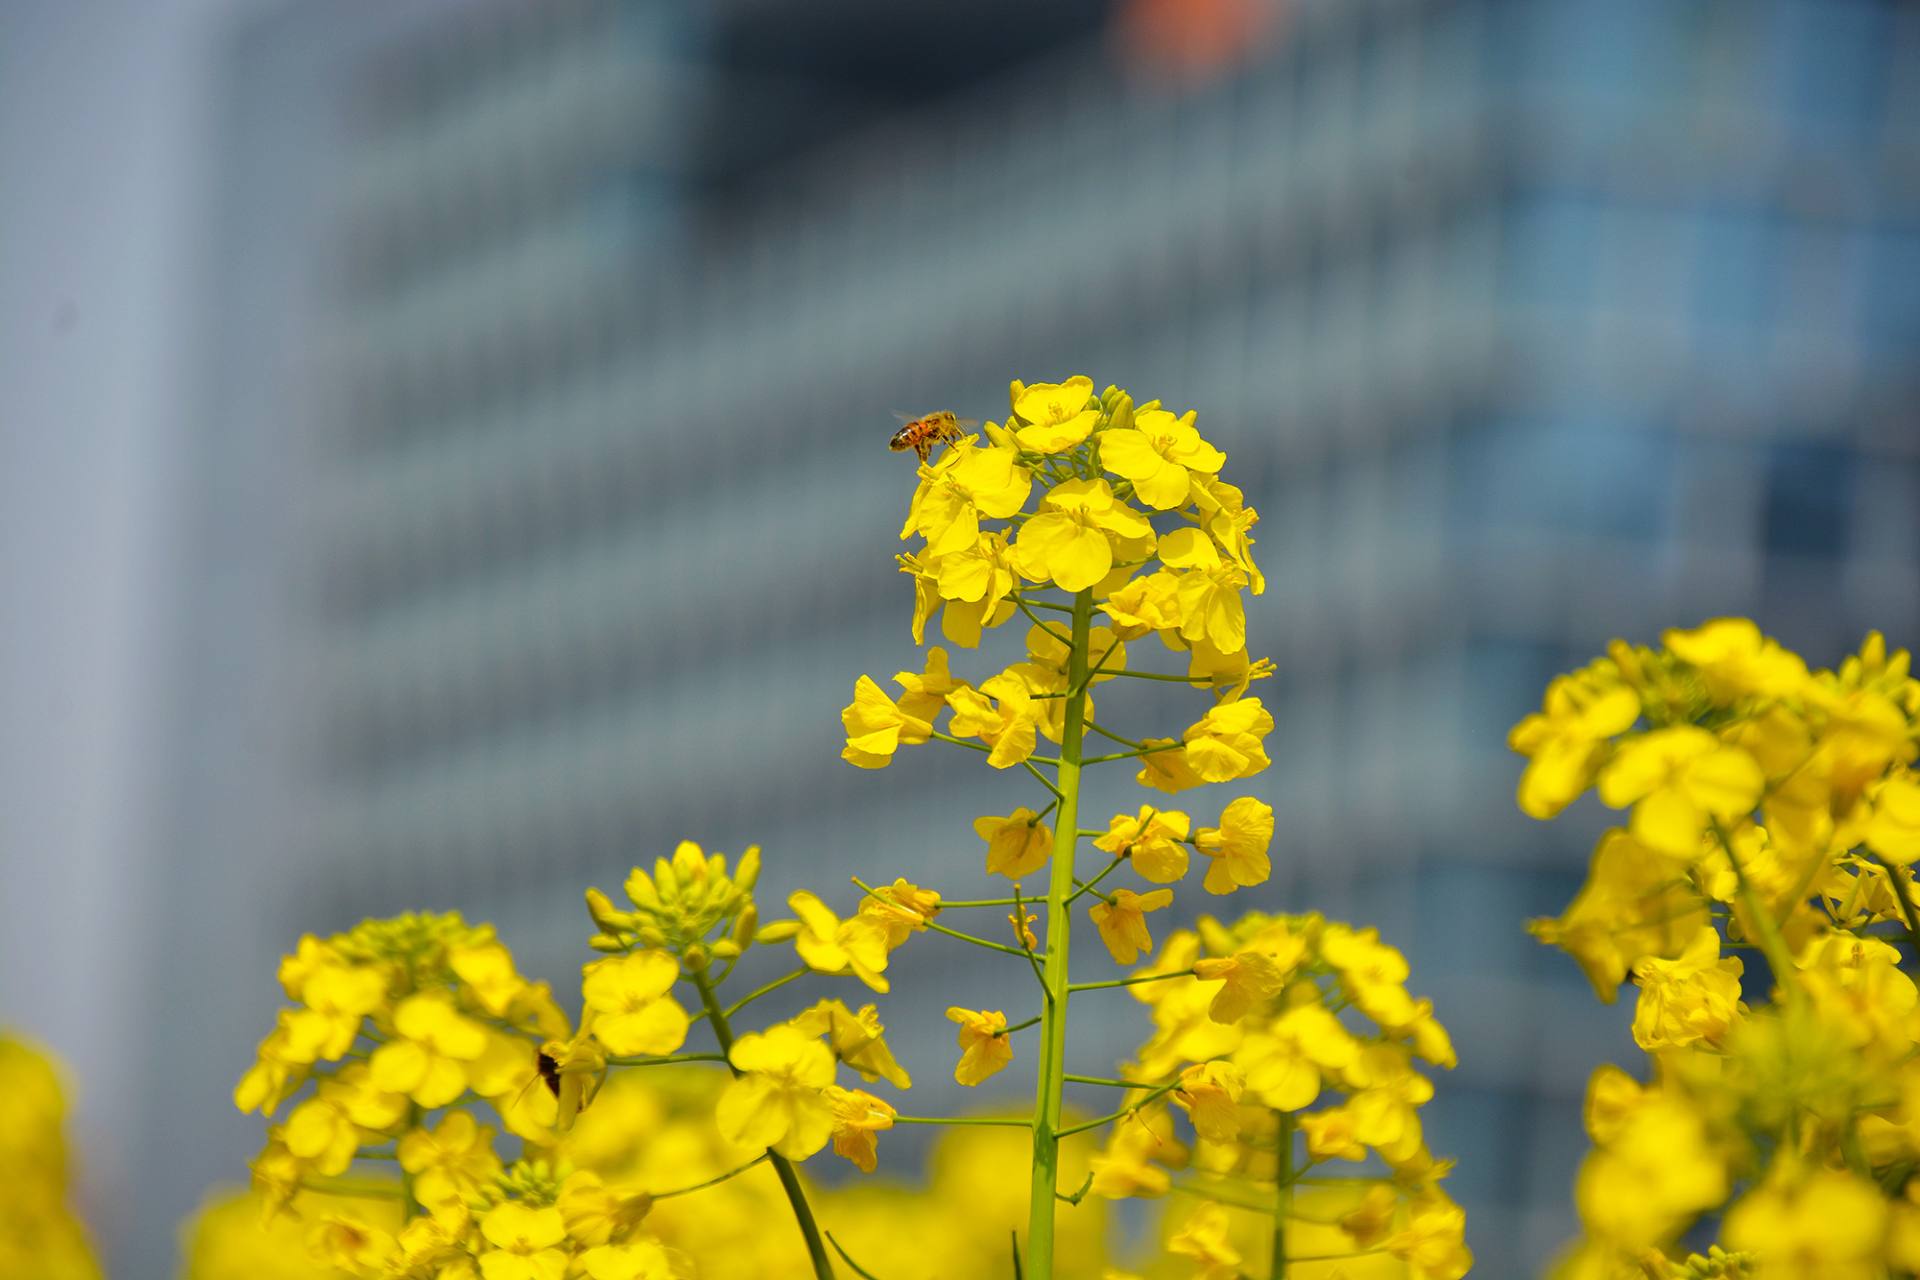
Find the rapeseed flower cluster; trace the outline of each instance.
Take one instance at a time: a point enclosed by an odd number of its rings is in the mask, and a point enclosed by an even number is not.
[[[1552,682],[1540,711],[1514,728],[1511,745],[1529,758],[1518,796],[1526,813],[1549,818],[1591,789],[1626,821],[1601,835],[1585,884],[1561,917],[1533,922],[1535,935],[1573,955],[1604,1002],[1630,982],[1637,998],[1631,1035],[1648,1057],[1647,1081],[1604,1066],[1589,1083],[1585,1122],[1595,1147],[1582,1164],[1574,1194],[1586,1235],[1560,1268],[1567,1278],[1748,1276],[1759,1280],[1861,1280],[1920,1271],[1920,994],[1912,975],[1920,933],[1912,865],[1920,856],[1920,692],[1905,651],[1890,652],[1877,632],[1836,670],[1815,670],[1743,618],[1667,632],[1658,650],[1615,642],[1606,657]],[[1719,1240],[1703,1255],[1681,1245],[1714,1227]]]
[[[6,1171],[5,1191],[0,1196],[0,1277],[34,1277],[38,1280],[97,1280],[101,1273],[84,1230],[69,1204],[69,1170],[65,1136],[66,1102],[58,1071],[50,1056],[10,1035],[0,1033],[0,1168]]]
[[[271,1218],[299,1217],[310,1253],[342,1274],[379,1280],[650,1280],[689,1275],[835,1275],[835,1264],[922,1275],[930,1240],[983,1276],[1023,1258],[1025,1275],[1118,1277],[1094,1246],[1105,1200],[1183,1190],[1202,1208],[1170,1225],[1153,1275],[1237,1277],[1253,1229],[1265,1274],[1312,1277],[1316,1265],[1404,1265],[1423,1280],[1455,1280],[1471,1263],[1417,1115],[1433,1091],[1413,1059],[1450,1067],[1454,1053],[1428,1004],[1407,994],[1405,960],[1373,934],[1309,917],[1252,915],[1155,940],[1155,920],[1194,874],[1209,902],[1267,882],[1277,819],[1257,797],[1170,808],[1167,798],[1263,772],[1274,718],[1249,691],[1273,666],[1249,656],[1244,596],[1264,589],[1250,534],[1259,517],[1220,475],[1226,456],[1199,435],[1194,419],[1081,378],[1012,387],[1007,423],[953,439],[919,470],[905,529],[916,644],[937,614],[946,641],[970,650],[1017,615],[1026,620],[1015,661],[972,680],[937,645],[889,691],[862,675],[843,714],[849,764],[883,769],[911,745],[957,746],[1039,788],[1028,802],[975,820],[970,854],[1009,887],[982,899],[878,875],[837,899],[799,890],[771,920],[756,897],[758,850],[731,862],[689,842],[624,881],[624,904],[597,888],[585,893],[592,930],[575,1025],[546,985],[523,977],[492,930],[451,916],[408,916],[301,943],[280,969],[289,1007],[234,1093],[237,1105],[275,1120],[254,1170],[255,1195]],[[1027,1115],[925,1116],[902,1110],[911,1077],[888,1042],[879,1009],[896,951],[938,939],[991,951],[1030,992],[1030,1011],[952,1007],[954,1080],[972,1087],[1031,1063],[1036,1101]],[[873,1188],[821,1195],[797,1167],[825,1151],[873,1174],[899,1125],[951,1125],[927,1201]],[[1155,1032],[1116,1077],[1068,1070],[1068,1007],[1075,994],[1125,1000],[1125,987],[1146,1006]],[[1122,733],[1104,709],[1127,679],[1187,687],[1199,702],[1163,735]],[[1126,766],[1151,798],[1095,828],[1080,823],[1082,771],[1109,762]],[[1076,916],[1099,933],[1121,976],[1071,982],[1068,943]],[[765,996],[804,979],[844,981],[840,991],[771,1022],[750,1011]],[[709,1239],[668,1206],[741,1204],[742,1239]],[[1299,1212],[1307,1173],[1338,1161],[1373,1164],[1317,1198],[1342,1216]],[[791,950],[791,970],[736,997],[729,986],[744,958]],[[704,1092],[635,1089],[628,1070],[662,1082],[684,1063],[706,1063]],[[685,1142],[664,1147],[652,1132],[664,1106]],[[769,1229],[769,1207],[782,1199],[798,1233]],[[1177,669],[1141,669],[1149,637]],[[1069,1115],[1068,1084],[1103,1101]]]

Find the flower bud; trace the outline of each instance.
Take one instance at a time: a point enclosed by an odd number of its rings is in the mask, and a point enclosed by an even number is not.
[[[704,944],[696,943],[688,947],[681,957],[685,967],[690,973],[702,973],[708,968],[710,957],[708,948]]]
[[[716,959],[729,960],[737,959],[742,951],[741,945],[731,938],[718,940],[712,947],[712,954]]]
[[[753,944],[758,921],[757,907],[749,900],[735,921],[730,940],[740,952]]]
[[[590,917],[599,928],[608,933],[616,933],[631,926],[631,921],[627,913],[617,911],[606,894],[596,888],[589,887],[585,892],[585,901]]]
[[[761,869],[761,853],[758,845],[750,846],[741,854],[732,877],[733,883],[743,892],[750,892],[756,883]]]
[[[1112,429],[1131,429],[1134,425],[1134,407],[1130,396],[1122,391],[1110,406],[1110,425]]]
[[[786,941],[794,937],[800,932],[801,924],[799,920],[785,920],[773,922],[760,928],[754,936],[756,943],[768,944]]]
[[[661,905],[659,896],[651,879],[636,867],[631,872],[625,883],[625,891],[638,908],[648,911],[657,911]]]
[[[589,938],[588,943],[590,948],[600,952],[609,953],[620,953],[627,950],[627,944],[619,937],[605,933],[596,933]]]

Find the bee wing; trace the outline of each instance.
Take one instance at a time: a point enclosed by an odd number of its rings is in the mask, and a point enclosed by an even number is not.
[[[918,421],[921,415],[910,414],[896,409],[891,411],[892,415],[903,426]]]
[[[981,425],[981,420],[969,418],[957,418],[955,424],[956,427],[963,430],[977,427]]]

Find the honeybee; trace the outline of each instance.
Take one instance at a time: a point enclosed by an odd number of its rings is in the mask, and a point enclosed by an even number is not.
[[[958,418],[950,409],[925,414],[914,419],[904,414],[896,414],[903,424],[889,441],[889,448],[897,452],[913,449],[922,464],[927,462],[931,448],[937,443],[950,443],[960,439],[965,429],[979,425],[978,420]]]

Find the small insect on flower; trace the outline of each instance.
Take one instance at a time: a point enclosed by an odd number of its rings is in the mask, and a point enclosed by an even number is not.
[[[914,419],[904,414],[896,414],[903,424],[889,441],[889,449],[898,452],[913,449],[922,463],[927,462],[931,448],[937,443],[949,443],[959,440],[965,429],[979,425],[978,420],[958,418],[950,409],[925,414]]]

